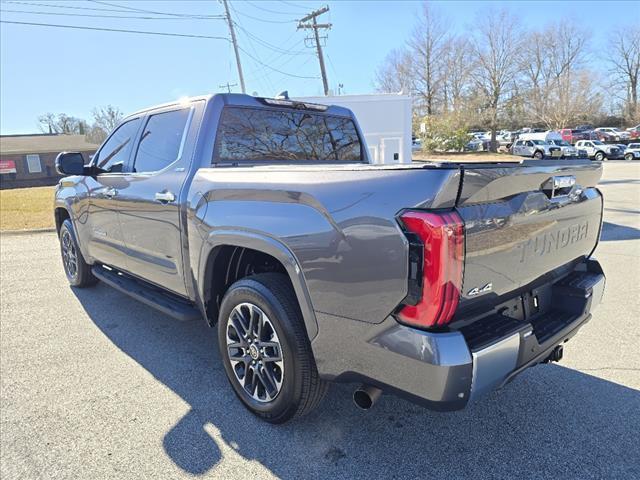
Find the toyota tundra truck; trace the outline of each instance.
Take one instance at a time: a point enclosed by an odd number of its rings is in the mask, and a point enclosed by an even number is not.
[[[180,321],[202,319],[216,329],[220,358],[234,394],[250,411],[268,422],[282,423],[317,407],[330,382],[358,383],[353,400],[362,408],[371,407],[382,392],[397,394],[435,410],[459,410],[487,391],[503,386],[528,367],[562,358],[562,346],[590,319],[604,292],[605,274],[592,255],[600,235],[603,199],[596,186],[602,174],[601,163],[585,160],[523,160],[513,163],[426,162],[401,165],[373,165],[355,116],[345,108],[289,100],[286,96],[271,99],[235,94],[218,94],[150,108],[129,116],[108,137],[90,161],[77,152],[62,152],[57,159],[57,170],[65,175],[56,188],[54,211],[65,275],[73,288],[90,287],[99,280]]]

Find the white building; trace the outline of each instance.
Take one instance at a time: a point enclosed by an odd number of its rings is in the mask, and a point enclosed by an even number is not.
[[[296,99],[315,103],[342,106],[353,111],[363,132],[369,153],[372,162],[382,164],[411,163],[412,145],[412,102],[410,96],[398,94],[371,94],[369,95],[350,95],[319,97],[301,97]]]

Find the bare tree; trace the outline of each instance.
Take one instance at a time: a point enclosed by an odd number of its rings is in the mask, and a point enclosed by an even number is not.
[[[475,84],[484,100],[488,116],[488,121],[491,131],[491,151],[497,151],[496,134],[499,124],[499,111],[510,90],[514,85],[520,71],[518,62],[514,61],[514,53],[519,51],[521,44],[521,31],[516,18],[512,16],[505,10],[497,12],[490,12],[477,20],[475,27],[474,45],[477,64],[472,74]]]
[[[640,26],[637,24],[618,28],[610,34],[611,38],[608,53],[608,59],[616,75],[616,79],[625,91],[626,116],[631,120],[636,121],[640,119],[640,111],[638,103],[638,93],[640,74]]]
[[[402,92],[407,94],[411,93],[412,76],[410,59],[407,51],[395,49],[391,51],[386,57],[383,64],[376,70],[374,84],[377,91],[387,93],[395,93]]]
[[[444,75],[442,86],[443,110],[459,112],[465,108],[465,98],[468,93],[469,82],[473,64],[471,52],[472,50],[470,42],[465,38],[458,38],[452,37],[447,40],[442,49],[442,56],[444,68]]]
[[[413,58],[414,88],[417,95],[423,104],[427,115],[436,114],[436,103],[442,92],[446,72],[445,65],[444,50],[450,38],[447,33],[448,29],[447,23],[440,13],[428,3],[424,3],[417,25],[408,44]]]
[[[109,133],[115,129],[122,120],[123,114],[120,109],[111,105],[106,105],[106,106],[94,108],[92,111],[94,122],[94,126],[98,127]]]
[[[541,123],[550,129],[564,128],[584,114],[589,113],[600,104],[600,97],[595,91],[593,80],[585,72],[585,60],[587,52],[588,38],[584,31],[568,20],[564,20],[539,31],[533,31],[526,35],[520,61],[523,75],[528,87],[525,91],[528,100],[526,104],[528,116],[535,122]]]
[[[66,134],[85,134],[88,126],[84,120],[62,113],[59,114],[47,113],[38,117],[38,121],[40,130],[45,133]]]

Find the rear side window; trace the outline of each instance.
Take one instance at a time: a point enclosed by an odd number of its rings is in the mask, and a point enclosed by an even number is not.
[[[354,122],[349,118],[292,110],[259,109],[239,107],[226,107],[223,111],[218,129],[213,163],[232,162],[299,162],[363,162],[362,148]]]
[[[141,137],[135,159],[133,171],[139,173],[160,171],[178,159],[187,120],[190,110],[188,108],[153,115],[149,117]]]

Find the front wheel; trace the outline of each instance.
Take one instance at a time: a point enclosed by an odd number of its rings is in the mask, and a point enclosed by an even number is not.
[[[606,158],[605,157],[603,152],[597,152],[595,155],[595,160],[598,161],[602,161]]]
[[[540,160],[543,158],[543,153],[540,151],[536,151],[533,156],[535,159]]]
[[[97,284],[97,278],[91,273],[91,266],[86,263],[79,248],[73,225],[69,219],[65,219],[60,229],[59,237],[64,270],[68,280],[71,286],[82,288]]]
[[[631,154],[626,154],[625,156],[625,160],[630,161],[634,160],[633,159],[633,155]]]
[[[327,384],[319,378],[299,306],[289,280],[284,274],[265,273],[251,276],[240,280],[231,285],[222,300],[218,323],[218,343],[227,377],[235,393],[246,408],[256,415],[271,423],[282,423],[313,410],[319,403],[326,391]]]

